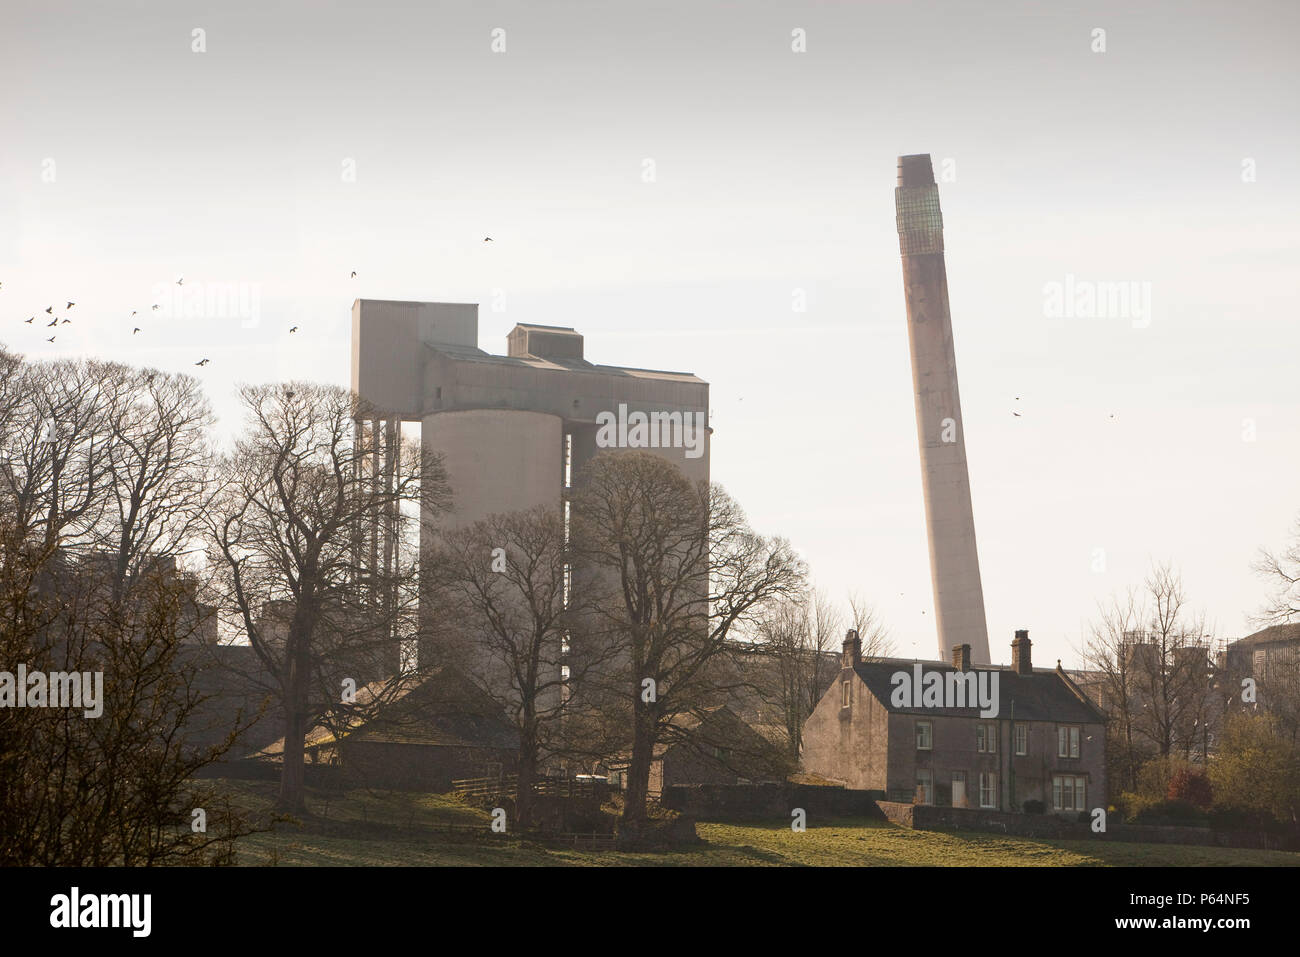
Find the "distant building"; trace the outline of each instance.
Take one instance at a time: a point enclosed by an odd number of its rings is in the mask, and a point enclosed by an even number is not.
[[[1250,676],[1259,681],[1280,673],[1296,671],[1300,664],[1300,623],[1275,625],[1254,633],[1229,644],[1226,650],[1226,670],[1235,681]]]
[[[333,726],[318,725],[305,737],[306,763],[340,766],[345,774],[373,788],[448,792],[454,779],[510,774],[516,771],[519,742],[518,732],[497,703],[456,670],[442,666],[426,676],[411,675],[372,682],[356,690],[356,711]],[[254,756],[273,763],[283,761],[284,741],[283,737]]]
[[[1027,632],[1017,632],[1011,667],[972,667],[969,646],[954,647],[952,664],[894,659],[863,661],[858,637],[852,630],[844,643],[839,679],[823,697],[804,728],[803,771],[853,788],[880,791],[887,800],[1020,811],[1028,800],[1042,801],[1048,812],[1073,813],[1106,804],[1105,716],[1061,669],[1033,669]],[[937,672],[944,688],[995,687],[986,717],[978,706],[924,706],[920,700],[899,704],[900,673],[912,682],[918,670],[927,675]]]
[[[783,782],[789,770],[778,747],[746,723],[728,706],[720,705],[680,715],[673,719],[671,730],[655,749],[650,771],[648,794],[658,798],[666,787],[677,785]],[[625,755],[608,763],[610,784],[620,790],[626,787],[626,777],[629,761]]]

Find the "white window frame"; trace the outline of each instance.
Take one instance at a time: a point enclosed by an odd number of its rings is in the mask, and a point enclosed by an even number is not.
[[[1014,753],[1018,756],[1024,756],[1028,754],[1029,746],[1029,728],[1027,724],[1023,723],[1015,723],[1013,732],[1014,738]]]
[[[929,751],[933,750],[933,726],[931,721],[925,720],[920,720],[916,722],[915,730],[916,750]]]
[[[851,708],[851,679],[845,679],[842,683],[842,708]]]
[[[1058,730],[1058,758],[1079,758],[1081,753],[1081,728],[1076,725],[1059,725]]]
[[[997,775],[993,772],[980,772],[979,781],[979,802],[982,809],[997,809]]]
[[[1052,802],[1054,811],[1082,811],[1087,809],[1086,804],[1087,782],[1084,776],[1072,774],[1055,774],[1052,779]],[[1069,797],[1067,802],[1066,798],[1067,792]]]
[[[997,724],[987,722],[981,722],[976,725],[976,748],[978,753],[997,754]]]

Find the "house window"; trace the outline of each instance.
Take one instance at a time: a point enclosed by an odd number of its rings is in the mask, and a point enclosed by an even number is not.
[[[1017,724],[1014,726],[1015,754],[1022,756],[1028,754],[1028,748],[1029,730],[1027,724]]]
[[[977,751],[981,753],[996,753],[996,725],[991,723],[978,723],[976,727],[976,741]]]
[[[1076,726],[1059,726],[1058,731],[1058,757],[1065,758],[1078,758],[1080,754],[1080,728]]]
[[[849,708],[851,705],[851,685],[849,680],[842,681],[842,708]]]
[[[933,804],[933,779],[931,769],[919,768],[916,775],[917,785],[916,797],[920,804]]]
[[[916,725],[916,748],[919,750],[931,750],[933,738],[932,735],[932,723],[928,721],[918,721]]]
[[[1086,810],[1086,782],[1084,777],[1069,775],[1053,775],[1053,808],[1057,811],[1079,811]]]
[[[951,794],[952,806],[964,808],[969,807],[969,803],[966,793],[966,772],[962,770],[952,772],[952,790]]]
[[[981,772],[980,777],[980,807],[985,808],[997,808],[997,779],[995,773]]]

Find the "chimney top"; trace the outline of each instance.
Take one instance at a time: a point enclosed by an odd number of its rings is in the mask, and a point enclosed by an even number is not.
[[[1028,630],[1017,630],[1012,645],[1012,659],[1013,671],[1020,675],[1029,675],[1033,673],[1031,654],[1031,642],[1028,636]]]
[[[849,629],[842,644],[843,656],[843,668],[853,668],[861,661],[861,643],[858,633],[855,629]]]
[[[914,188],[935,185],[935,181],[931,157],[928,153],[898,156],[898,186],[906,188]]]
[[[971,658],[971,645],[967,643],[957,646],[952,646],[952,664],[955,669],[959,671],[964,672],[971,670],[972,665]]]

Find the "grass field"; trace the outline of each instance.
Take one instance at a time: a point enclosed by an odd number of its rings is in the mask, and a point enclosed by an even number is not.
[[[274,832],[251,835],[239,841],[241,865],[319,866],[324,865],[398,866],[423,865],[506,866],[1273,866],[1300,866],[1300,853],[1112,842],[1030,840],[990,834],[913,831],[873,819],[846,819],[810,825],[806,832],[794,833],[785,825],[699,823],[696,830],[705,843],[695,847],[663,853],[628,853],[546,848],[505,838],[450,842],[436,830],[449,824],[478,824],[488,833],[489,815],[450,796],[398,792],[356,791],[330,798],[325,792],[308,792],[312,816],[301,823],[280,823]],[[266,784],[232,781],[223,783],[238,794],[238,802],[257,814],[269,811],[274,788]]]

